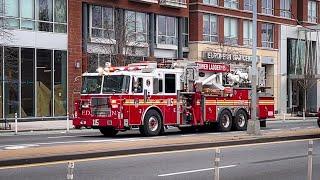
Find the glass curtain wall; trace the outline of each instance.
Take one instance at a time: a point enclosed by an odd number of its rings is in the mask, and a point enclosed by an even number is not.
[[[67,51],[27,48],[9,47],[0,47],[0,118],[14,117],[14,113],[18,113],[18,117],[32,117],[36,116],[41,117],[66,116],[67,112]]]
[[[19,48],[9,47],[5,47],[4,50],[4,96],[5,116],[8,117],[14,117],[14,114],[17,113],[19,114]]]
[[[37,116],[52,116],[52,64],[52,52],[53,51],[49,50],[38,49],[37,52],[37,86],[36,84],[37,92]]]
[[[34,72],[34,60],[35,50],[31,48],[22,48],[21,51],[21,117],[31,117],[35,114],[34,110],[35,104],[34,106],[35,101],[34,92],[34,85],[35,87],[34,80],[35,75]]]
[[[65,51],[55,51],[54,54],[54,111],[54,115],[57,116],[65,116],[67,112],[67,52]]]
[[[67,32],[67,0],[0,0],[0,14],[2,18],[4,26],[11,29],[19,29],[34,30],[50,32],[65,33]]]

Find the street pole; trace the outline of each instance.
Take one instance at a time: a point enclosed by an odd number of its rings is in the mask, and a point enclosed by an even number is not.
[[[260,129],[260,123],[257,119],[257,0],[253,0],[253,18],[252,37],[252,41],[253,39],[252,46],[252,62],[251,79],[252,83],[251,98],[251,117],[248,122],[248,124],[247,133],[251,135],[259,135],[261,134]]]
[[[216,148],[214,163],[214,180],[219,180],[220,176],[219,173],[220,175],[219,171],[220,155],[220,149],[218,148]]]
[[[313,140],[309,140],[308,147],[308,169],[307,176],[307,180],[312,180],[312,170],[313,166],[312,168],[313,163],[312,159],[313,153]]]

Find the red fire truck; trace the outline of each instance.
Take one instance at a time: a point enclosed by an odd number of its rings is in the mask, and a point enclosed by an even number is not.
[[[96,73],[83,73],[81,98],[75,101],[75,107],[73,124],[76,129],[82,127],[99,129],[102,134],[106,136],[114,136],[120,131],[125,131],[137,127],[144,136],[155,136],[163,133],[165,128],[169,126],[174,126],[183,131],[187,131],[202,127],[214,127],[218,130],[224,132],[232,130],[242,131],[247,129],[247,122],[250,117],[250,82],[247,74],[235,71],[230,71],[230,65],[205,62],[176,61],[170,64],[159,64],[152,62],[131,64],[125,67],[112,67],[109,65],[104,68],[99,68]],[[266,93],[259,93],[258,114],[262,126],[265,126],[266,118],[274,117],[274,100],[273,96]]]

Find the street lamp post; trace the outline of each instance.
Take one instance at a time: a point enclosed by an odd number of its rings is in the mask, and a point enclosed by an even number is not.
[[[260,129],[260,123],[257,118],[257,0],[253,0],[253,19],[252,38],[253,41],[252,46],[252,62],[251,79],[252,83],[251,98],[251,117],[248,122],[247,133],[251,135],[259,135],[261,134]]]

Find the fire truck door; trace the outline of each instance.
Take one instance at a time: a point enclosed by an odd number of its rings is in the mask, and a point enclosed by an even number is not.
[[[141,77],[133,77],[132,80],[132,94],[130,99],[132,102],[132,104],[130,106],[129,124],[132,125],[141,125],[142,122],[141,122],[144,110],[144,87],[143,78]]]
[[[164,85],[164,99],[166,103],[165,106],[164,110],[165,122],[167,124],[176,124],[177,122],[177,115],[176,96],[177,98],[176,91],[177,87],[176,86],[177,82],[176,81],[176,75],[174,74],[165,74]]]

